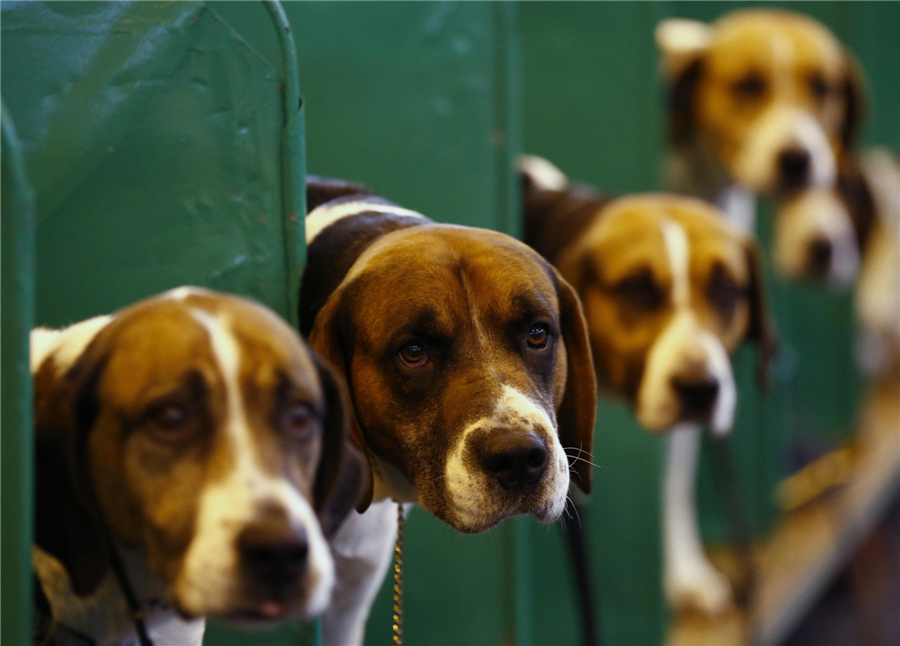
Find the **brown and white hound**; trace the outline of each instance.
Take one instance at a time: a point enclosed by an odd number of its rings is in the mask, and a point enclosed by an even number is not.
[[[641,424],[652,432],[670,431],[663,496],[663,522],[666,594],[674,606],[692,605],[713,614],[729,606],[731,596],[729,582],[708,562],[698,533],[694,496],[701,424],[716,434],[726,434],[732,427],[738,395],[729,356],[747,338],[760,344],[760,371],[763,375],[771,341],[763,299],[758,253],[754,240],[729,223],[716,208],[698,199],[666,194],[651,194],[609,198],[586,186],[570,185],[566,177],[547,160],[526,155],[521,162],[525,240],[552,262],[578,293],[583,303],[600,393],[627,401]]]
[[[301,291],[301,332],[347,381],[353,407],[351,426],[354,438],[368,456],[371,479],[365,500],[338,532],[333,542],[338,575],[334,602],[322,619],[325,645],[361,644],[369,609],[390,562],[395,534],[396,503],[416,503],[462,533],[483,532],[511,515],[530,514],[545,523],[558,520],[565,506],[570,480],[586,492],[589,488],[596,391],[587,333],[576,294],[552,266],[520,241],[493,231],[435,223],[420,214],[387,201],[356,185],[311,177],[308,182],[309,212],[306,220],[309,255]]]
[[[36,529],[32,563],[55,620],[70,632],[96,644],[133,644],[139,634],[120,586],[124,579],[132,590],[151,639],[158,644],[201,644],[205,616],[249,627],[265,627],[286,619],[315,617],[328,605],[336,573],[326,540],[356,503],[362,487],[362,459],[347,437],[343,386],[277,314],[249,300],[197,288],[179,288],[109,315],[97,317],[61,330],[35,329],[31,335],[31,363],[35,392],[36,482]]]
[[[831,188],[835,182],[842,157],[853,148],[863,108],[863,82],[854,59],[831,32],[816,20],[798,13],[768,9],[747,9],[730,13],[711,24],[681,19],[667,19],[657,26],[656,39],[662,58],[662,68],[668,84],[671,147],[666,168],[668,188],[712,201],[746,231],[754,230],[756,193],[788,197],[810,187]]]

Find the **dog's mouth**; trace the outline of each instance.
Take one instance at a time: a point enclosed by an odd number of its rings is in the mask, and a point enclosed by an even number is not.
[[[486,491],[486,498],[494,503],[489,510],[477,506],[461,504],[450,500],[449,513],[431,512],[462,533],[473,534],[488,531],[507,518],[518,516],[533,515],[538,522],[545,524],[557,521],[563,513],[565,497],[560,500],[548,499],[548,495],[531,492],[515,495],[504,492],[504,495],[495,497],[491,491]]]

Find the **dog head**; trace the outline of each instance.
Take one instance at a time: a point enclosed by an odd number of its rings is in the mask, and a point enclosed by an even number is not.
[[[676,146],[693,140],[711,154],[733,180],[755,192],[788,194],[810,187],[827,187],[834,183],[838,158],[853,145],[862,109],[862,83],[856,63],[832,34],[821,23],[800,14],[769,10],[748,10],[731,13],[711,25],[680,19],[665,20],[657,27],[656,38],[670,86],[671,135]]]
[[[762,299],[759,262],[754,242],[727,223],[718,210],[699,200],[668,195],[650,195],[623,198],[611,202],[584,233],[559,259],[560,270],[582,297],[600,386],[626,399],[634,406],[638,420],[649,430],[667,430],[680,421],[707,422],[715,433],[725,433],[732,425],[737,395],[729,355],[745,337],[759,340],[762,375],[771,341]]]
[[[542,523],[556,520],[564,508],[571,468],[577,485],[587,492],[591,484],[590,466],[596,394],[586,330],[575,293],[537,253],[507,235],[483,230],[424,222],[383,235],[362,252],[314,318],[309,343],[346,376],[355,413],[353,428],[360,446],[365,448],[378,481],[399,480],[414,489],[410,498],[461,532],[485,531],[510,515],[533,513]],[[328,229],[314,243],[327,244]]]
[[[862,155],[846,158],[840,167],[837,183],[834,188],[812,188],[790,198],[781,204],[777,214],[773,241],[775,266],[782,275],[791,280],[810,279],[837,288],[848,288],[855,282],[860,266],[861,255],[867,253],[872,232],[886,213],[896,212],[896,192],[897,178],[900,174],[897,163],[890,154],[880,150],[871,150]]]
[[[342,387],[288,326],[271,311],[249,301],[204,290],[183,288],[139,303],[93,325],[89,334],[62,331],[35,368],[37,483],[36,544],[65,565],[75,594],[90,594],[107,574],[109,542],[146,553],[149,568],[163,580],[170,605],[186,617],[207,616],[254,626],[292,617],[311,617],[326,608],[334,581],[334,564],[325,538],[354,506],[360,492],[362,459],[347,440]]]

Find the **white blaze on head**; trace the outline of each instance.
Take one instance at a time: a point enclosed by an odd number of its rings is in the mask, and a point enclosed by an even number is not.
[[[736,398],[736,389],[728,355],[718,338],[699,324],[690,304],[690,252],[688,239],[682,227],[672,220],[662,219],[661,227],[671,272],[671,298],[673,309],[672,317],[649,351],[637,398],[637,416],[642,425],[652,430],[666,430],[679,421],[681,404],[671,382],[684,370],[704,371],[719,382],[719,392],[713,405],[710,425],[713,432],[719,434],[727,432],[732,427]]]
[[[540,487],[542,502],[539,509],[532,510],[540,522],[551,522],[557,520],[564,510],[569,481],[568,459],[559,440],[552,414],[519,390],[503,384],[495,409],[491,413],[469,424],[462,433],[447,461],[445,469],[446,486],[455,513],[463,524],[475,530],[488,527],[509,515],[509,511],[499,508],[490,487],[492,483],[480,467],[466,459],[472,434],[477,431],[489,432],[508,426],[510,419],[524,420],[534,426],[523,427],[523,433],[532,430],[541,436],[547,445],[548,455],[546,469]]]
[[[245,597],[239,586],[243,579],[237,539],[241,532],[261,514],[264,503],[280,505],[286,513],[289,522],[304,529],[308,543],[308,561],[305,579],[300,586],[308,591],[301,613],[309,617],[320,613],[329,603],[334,582],[334,564],[313,508],[300,492],[285,477],[278,477],[264,469],[244,409],[244,401],[239,384],[240,349],[226,322],[203,310],[191,309],[192,316],[205,327],[224,383],[227,403],[227,418],[222,429],[232,457],[232,468],[229,473],[207,484],[200,497],[193,539],[186,553],[183,566],[175,587],[183,609],[196,614],[212,614],[247,608],[234,608],[233,603]]]

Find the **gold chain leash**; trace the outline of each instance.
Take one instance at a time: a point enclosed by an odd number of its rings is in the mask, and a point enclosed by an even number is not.
[[[397,530],[394,559],[393,614],[393,636],[392,641],[395,646],[402,646],[403,640],[403,546],[404,514],[402,504],[398,503]]]

